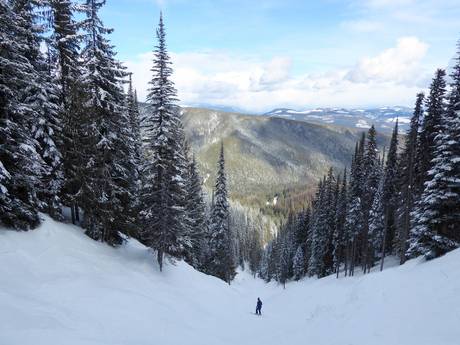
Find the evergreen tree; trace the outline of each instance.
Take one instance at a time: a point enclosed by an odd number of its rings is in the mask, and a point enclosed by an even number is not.
[[[203,249],[205,237],[207,232],[206,225],[207,227],[206,216],[206,208],[203,196],[201,179],[198,172],[194,156],[193,155],[189,168],[189,174],[186,187],[187,193],[187,201],[186,206],[187,218],[189,222],[189,234],[191,241],[191,245],[185,256],[187,261],[195,268],[200,268],[201,264],[203,264],[204,256]]]
[[[304,254],[301,246],[298,246],[294,256],[293,259],[293,275],[295,280],[298,280],[302,278],[304,274]]]
[[[214,204],[211,211],[210,222],[211,239],[210,240],[211,260],[208,265],[209,272],[230,284],[235,275],[235,264],[233,254],[233,245],[231,229],[229,227],[229,210],[226,173],[225,168],[224,147],[222,142],[218,164],[218,171],[215,185]]]
[[[82,170],[82,183],[78,198],[85,214],[84,225],[87,234],[93,239],[103,241],[113,245],[121,243],[120,231],[127,229],[129,222],[128,218],[131,201],[130,184],[133,178],[131,175],[133,162],[130,150],[130,142],[129,121],[125,107],[125,100],[122,87],[123,79],[126,75],[123,67],[115,58],[115,53],[112,46],[106,36],[113,30],[105,28],[98,15],[98,11],[105,4],[105,0],[87,0],[84,9],[86,17],[82,24],[84,32],[84,45],[81,57],[85,70],[81,77],[81,85],[90,97],[85,105],[86,116],[82,119],[84,136],[82,142],[81,152],[84,163]]]
[[[443,69],[438,69],[432,82],[430,87],[430,91],[426,103],[426,113],[421,128],[417,145],[417,159],[415,169],[415,178],[414,182],[418,197],[423,192],[424,184],[428,178],[428,172],[431,166],[431,162],[435,155],[435,138],[441,122],[441,117],[445,110],[445,100],[446,84],[445,77],[446,73]]]
[[[309,275],[318,275],[318,277],[323,277],[332,271],[333,266],[332,239],[334,230],[335,218],[335,202],[334,198],[335,192],[335,184],[336,184],[332,169],[330,169],[328,175],[324,180],[315,209],[316,216],[315,223],[313,224],[311,252],[309,263]]]
[[[339,275],[340,265],[344,258],[345,244],[347,241],[345,237],[345,225],[347,212],[348,200],[347,177],[347,172],[345,168],[343,175],[342,182],[340,187],[338,196],[337,205],[335,216],[335,227],[333,241],[334,253],[334,266],[338,278]]]
[[[58,148],[62,156],[62,173],[64,178],[61,190],[61,198],[64,204],[70,206],[72,213],[72,223],[79,221],[79,209],[76,203],[76,197],[81,188],[82,172],[81,168],[86,162],[85,158],[81,153],[82,145],[81,140],[84,136],[82,125],[85,115],[83,106],[88,98],[81,82],[82,69],[80,63],[79,45],[81,38],[77,31],[78,24],[73,17],[74,4],[69,0],[42,0],[52,32],[48,40],[50,53],[51,71],[56,82],[59,107],[59,114],[61,130],[59,132]]]
[[[287,281],[292,275],[293,255],[294,255],[292,245],[292,234],[289,227],[287,227],[282,234],[279,239],[279,256],[277,272],[278,280],[283,285],[284,289]]]
[[[142,237],[142,241],[157,251],[157,260],[162,271],[164,254],[179,258],[183,256],[185,248],[190,245],[186,231],[187,227],[186,220],[185,203],[186,189],[185,182],[183,137],[180,117],[176,101],[176,91],[171,80],[172,71],[171,64],[166,45],[165,32],[162,15],[161,14],[157,34],[158,43],[155,48],[152,72],[153,76],[147,98],[149,104],[145,124],[147,148],[151,156],[143,168],[142,205],[141,216],[144,227]]]
[[[428,180],[425,184],[425,188],[414,212],[414,227],[411,234],[409,255],[423,255],[428,259],[440,256],[460,246],[460,233],[458,226],[460,219],[460,45],[453,72],[451,76],[452,80],[447,109],[441,116],[440,124],[433,130],[439,134],[435,138],[434,155],[428,173]]]
[[[0,222],[5,226],[20,229],[28,229],[39,225],[38,208],[35,187],[39,185],[44,163],[36,150],[38,143],[30,134],[36,122],[34,109],[31,109],[28,99],[24,99],[25,91],[38,79],[33,62],[28,55],[31,51],[36,51],[30,45],[34,42],[25,37],[32,37],[36,34],[30,31],[30,22],[20,14],[22,10],[17,3],[9,4],[1,0],[0,5],[0,144]]]
[[[308,275],[311,276],[318,274],[321,269],[322,262],[319,260],[322,254],[321,250],[323,241],[322,225],[324,224],[324,214],[321,214],[322,208],[324,206],[325,192],[325,183],[324,179],[319,182],[314,202],[313,201],[312,220],[310,226],[309,232],[310,242],[310,248],[308,260]]]
[[[347,212],[345,226],[346,254],[346,267],[345,274],[353,275],[357,256],[359,240],[358,235],[363,231],[364,225],[363,202],[364,170],[363,164],[364,152],[365,135],[364,132],[358,144],[357,144],[351,168],[350,184],[349,191],[349,205]]]
[[[140,128],[140,116],[136,92],[133,91],[132,82],[132,75],[130,72],[129,76],[128,91],[126,97],[126,108],[129,124],[127,132],[129,135],[129,141],[126,143],[128,147],[129,157],[127,157],[128,164],[126,166],[128,173],[131,178],[129,182],[130,200],[129,224],[127,224],[127,231],[130,236],[139,238],[138,229],[138,214],[140,210],[141,177],[141,169],[143,153],[142,152],[142,144]]]
[[[397,228],[396,241],[395,245],[399,255],[401,264],[405,263],[406,257],[408,235],[410,228],[410,215],[413,210],[416,193],[414,189],[415,177],[415,167],[417,160],[416,153],[418,134],[420,123],[423,117],[423,109],[424,93],[419,93],[416,100],[414,112],[411,119],[410,128],[405,139],[405,146],[400,158],[399,171],[399,178],[398,185],[401,192],[398,205],[398,224]]]
[[[391,138],[384,173],[383,196],[383,205],[385,209],[385,252],[392,252],[394,240],[396,224],[396,214],[398,191],[397,187],[398,185],[398,139],[399,132],[398,131],[398,121],[396,121]]]
[[[137,92],[133,89],[132,82],[132,72],[129,75],[129,80],[127,98],[127,107],[129,122],[129,128],[131,133],[133,149],[132,148],[133,157],[137,170],[141,166],[142,158],[142,149],[141,126],[141,121],[138,101],[137,96]],[[136,173],[136,184],[140,184],[140,173],[138,170]]]
[[[272,253],[272,251],[273,241],[268,244],[263,252],[259,271],[259,277],[263,279],[267,282],[271,281],[272,277],[270,273],[270,261]]]
[[[380,170],[377,145],[376,140],[376,134],[375,127],[372,125],[368,132],[367,139],[367,144],[363,163],[365,186],[365,193],[363,193],[363,225],[361,246],[362,244],[361,254],[362,266],[365,273],[370,268],[369,264],[371,260],[372,248],[369,248],[370,243],[369,238],[369,233],[370,213],[373,205],[374,197],[377,191],[380,178]]]
[[[384,211],[384,216],[385,218],[384,223],[385,225],[381,253],[381,268],[382,270],[386,252],[392,252],[394,240],[396,223],[397,195],[398,191],[397,187],[398,177],[398,159],[397,155],[398,141],[398,121],[396,121],[392,135],[384,172],[384,177],[382,195],[382,200]]]
[[[377,190],[374,196],[372,206],[370,211],[369,226],[369,234],[368,243],[369,249],[368,266],[369,270],[375,263],[376,257],[380,254],[383,243],[383,240],[385,228],[385,213],[383,201],[383,197],[384,183],[385,181],[382,167],[380,168],[379,175],[379,181]]]
[[[251,233],[250,237],[249,252],[249,267],[255,278],[256,272],[258,272],[259,271],[261,263],[262,257],[262,252],[263,252],[260,234],[258,230],[253,230]]]
[[[61,204],[59,196],[63,179],[61,167],[61,155],[58,148],[60,141],[60,124],[61,120],[58,115],[59,109],[58,94],[50,73],[49,65],[40,50],[40,46],[43,41],[43,32],[42,27],[39,23],[41,19],[38,15],[39,9],[36,1],[12,1],[14,10],[21,19],[20,24],[23,29],[18,32],[16,39],[23,43],[24,53],[33,68],[32,75],[29,75],[29,82],[26,87],[17,91],[20,98],[33,120],[31,132],[36,141],[36,149],[42,160],[41,169],[36,172],[40,179],[35,187],[40,203],[40,209],[59,219],[61,214]]]

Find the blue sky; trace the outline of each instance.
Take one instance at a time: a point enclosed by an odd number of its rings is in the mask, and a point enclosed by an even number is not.
[[[446,67],[456,50],[456,42],[460,37],[460,0],[378,0],[268,1],[150,0],[108,0],[102,14],[105,24],[116,29],[111,38],[119,53],[118,57],[134,72],[135,85],[142,99],[145,94],[149,77],[150,53],[155,42],[154,31],[161,9],[164,13],[167,30],[167,40],[175,68],[174,78],[182,104],[211,104],[234,107],[256,112],[269,110],[274,107],[283,106],[301,109],[322,106],[337,106],[358,107],[394,104],[412,105],[416,92],[427,86],[436,67]]]

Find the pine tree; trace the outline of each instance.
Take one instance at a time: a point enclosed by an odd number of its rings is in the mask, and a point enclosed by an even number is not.
[[[430,92],[426,101],[426,113],[421,128],[417,145],[417,159],[415,169],[415,178],[414,183],[418,197],[423,192],[424,184],[428,178],[428,172],[431,166],[431,162],[435,155],[435,138],[441,122],[441,117],[445,110],[445,100],[446,84],[445,77],[446,73],[443,69],[438,69],[432,82],[430,88]]]
[[[88,99],[80,79],[82,72],[80,62],[79,45],[81,38],[77,31],[78,24],[73,17],[74,6],[71,0],[43,0],[42,4],[46,6],[44,12],[47,13],[49,25],[53,30],[48,40],[50,54],[51,72],[56,83],[59,106],[59,115],[61,129],[59,133],[58,147],[62,157],[62,164],[63,184],[61,188],[61,198],[63,203],[70,206],[72,214],[72,223],[79,221],[79,209],[76,203],[76,196],[81,187],[82,173],[81,167],[85,164],[85,158],[81,153],[82,145],[81,140],[84,136],[82,125],[85,114],[83,106]]]
[[[204,242],[207,231],[206,212],[206,207],[203,196],[201,179],[198,172],[196,164],[195,158],[193,155],[189,168],[189,175],[187,181],[187,199],[186,208],[187,218],[189,222],[189,234],[191,241],[191,245],[185,256],[187,261],[195,268],[200,268],[204,261]]]
[[[249,267],[255,278],[256,272],[258,272],[259,271],[261,263],[262,257],[262,252],[263,252],[260,234],[258,230],[253,229],[250,235],[249,254]]]
[[[129,222],[127,230],[129,236],[139,238],[139,229],[138,215],[140,210],[141,176],[141,170],[143,154],[142,147],[142,143],[140,127],[140,115],[136,93],[133,89],[132,82],[132,73],[129,74],[128,91],[126,97],[126,108],[129,124],[127,132],[129,135],[129,141],[127,141],[129,156],[126,160],[130,163],[126,165],[128,173],[131,177],[129,181],[129,190],[130,194],[129,207]]]
[[[325,177],[322,188],[319,193],[319,198],[315,206],[316,217],[313,226],[312,237],[311,254],[309,262],[309,275],[318,275],[318,277],[323,277],[332,271],[333,266],[332,239],[334,230],[335,218],[334,196],[335,192],[334,188],[336,184],[332,169],[330,169],[327,177]]]
[[[342,183],[339,191],[336,210],[335,217],[335,226],[333,242],[334,250],[334,265],[337,276],[339,276],[340,266],[341,262],[344,260],[345,244],[347,241],[345,237],[345,225],[347,212],[348,202],[347,175],[347,170],[345,169],[343,174]]]
[[[312,276],[319,273],[321,266],[322,262],[320,261],[320,257],[322,253],[320,251],[322,247],[321,245],[323,237],[322,234],[322,226],[324,223],[324,216],[320,213],[323,209],[324,202],[325,196],[325,183],[324,179],[319,182],[315,198],[313,202],[312,219],[310,224],[309,235],[310,247],[308,259],[308,275]]]
[[[127,96],[127,107],[129,122],[129,126],[133,143],[132,142],[133,147],[132,152],[135,163],[136,168],[139,169],[142,161],[142,149],[141,126],[141,121],[138,101],[137,96],[137,92],[133,89],[132,82],[132,72],[129,75],[129,80]],[[139,178],[140,180],[140,173],[138,170],[136,173],[136,184],[140,184]]]
[[[398,142],[398,121],[396,121],[392,135],[384,172],[384,177],[382,195],[382,203],[383,203],[385,222],[383,240],[381,252],[381,269],[383,269],[385,254],[392,251],[395,233],[396,221],[397,198],[398,166],[398,158],[397,154]]]
[[[233,254],[233,242],[231,230],[229,227],[229,210],[227,186],[227,182],[225,170],[225,166],[224,147],[222,142],[218,164],[218,169],[215,187],[214,204],[211,211],[210,224],[211,240],[210,238],[211,261],[208,265],[210,273],[230,284],[235,275],[235,264]]]
[[[371,259],[372,248],[369,248],[370,241],[369,240],[369,233],[370,213],[373,205],[374,197],[377,191],[380,178],[380,170],[377,145],[376,140],[376,134],[375,127],[372,125],[368,132],[367,139],[367,144],[363,163],[365,186],[365,193],[363,193],[363,205],[362,203],[363,211],[363,216],[362,243],[361,241],[362,248],[361,259],[364,272],[370,269],[369,262]]]
[[[346,254],[346,267],[345,274],[353,275],[357,256],[359,240],[358,235],[363,231],[364,225],[363,202],[364,170],[363,162],[364,156],[364,150],[365,136],[364,132],[358,144],[357,144],[351,168],[350,184],[349,191],[349,205],[347,212],[345,226]]]
[[[410,128],[405,140],[405,147],[400,158],[398,184],[401,192],[398,205],[398,222],[396,238],[396,246],[402,265],[406,259],[407,243],[410,227],[410,215],[413,210],[416,193],[414,184],[415,182],[415,166],[417,161],[416,150],[417,146],[418,134],[420,123],[423,117],[423,108],[424,94],[420,92],[417,96],[413,115],[411,119]]]
[[[302,278],[304,274],[304,254],[301,246],[298,246],[294,256],[293,259],[293,275],[295,280],[298,280]]]
[[[44,164],[36,149],[39,143],[31,136],[32,129],[36,122],[34,109],[30,106],[29,100],[24,97],[29,89],[30,84],[38,80],[37,73],[31,60],[28,55],[34,49],[29,45],[35,43],[34,32],[30,30],[30,22],[23,15],[21,5],[13,2],[11,6],[4,1],[0,1],[0,8],[0,149],[0,222],[5,226],[20,229],[28,229],[39,225],[38,208],[35,187],[40,184],[40,178]],[[31,5],[26,2],[25,6]]]
[[[460,220],[460,43],[455,67],[451,75],[452,81],[448,102],[447,110],[441,114],[441,120],[438,126],[433,129],[439,134],[434,137],[434,153],[428,173],[428,180],[425,184],[425,188],[417,205],[414,212],[414,226],[412,230],[408,252],[409,256],[423,255],[428,259],[440,256],[460,246],[460,234],[458,227]],[[437,110],[441,111],[441,103]]]
[[[270,282],[272,278],[270,272],[270,262],[272,251],[273,241],[271,241],[266,247],[264,251],[263,251],[259,272],[259,277],[263,279],[267,282]]]
[[[184,166],[185,159],[183,145],[184,141],[179,112],[176,103],[176,91],[170,77],[173,72],[166,45],[166,34],[162,16],[161,14],[157,34],[158,43],[155,49],[152,71],[153,75],[147,99],[149,104],[145,124],[147,148],[151,156],[143,168],[142,205],[141,217],[144,227],[142,236],[145,243],[157,251],[157,260],[162,271],[164,254],[168,254],[173,257],[180,258],[184,255],[184,249],[190,245],[186,232],[187,226],[186,222],[185,205],[186,188],[184,177],[185,173]]]
[[[373,199],[372,205],[369,216],[369,232],[368,245],[369,249],[368,264],[368,270],[375,264],[376,257],[380,254],[383,243],[383,240],[385,228],[385,213],[383,201],[383,197],[384,183],[385,181],[383,171],[383,167],[380,167],[379,172],[379,180],[378,187]]]
[[[82,24],[84,32],[84,45],[81,56],[85,70],[81,77],[81,85],[88,94],[89,98],[85,105],[86,116],[82,119],[85,136],[82,140],[81,152],[85,163],[82,170],[82,183],[78,198],[85,214],[84,225],[87,234],[93,239],[103,241],[113,245],[121,243],[120,231],[125,230],[129,222],[127,218],[131,201],[130,188],[130,182],[133,178],[130,173],[134,170],[130,167],[133,163],[130,148],[130,142],[129,121],[125,107],[125,100],[122,87],[123,79],[126,75],[123,67],[115,58],[115,53],[112,46],[106,36],[113,31],[104,26],[98,15],[98,11],[105,4],[105,0],[87,0],[84,6],[86,17]]]
[[[11,1],[13,9],[21,19],[20,23],[22,30],[18,31],[16,39],[23,43],[23,50],[33,69],[33,74],[28,76],[29,82],[26,87],[18,90],[18,96],[22,101],[33,120],[31,132],[36,141],[36,151],[40,154],[42,162],[41,169],[36,172],[39,178],[39,182],[35,187],[39,201],[40,210],[47,212],[55,218],[60,218],[61,210],[61,204],[58,196],[62,184],[61,155],[58,149],[60,129],[60,119],[58,115],[58,108],[57,91],[51,78],[49,65],[40,50],[40,45],[44,42],[42,26],[38,24],[43,19],[38,16],[39,10],[37,1]]]
[[[279,238],[279,258],[277,271],[278,271],[277,277],[279,282],[283,284],[283,288],[285,288],[285,284],[291,276],[292,272],[292,267],[293,263],[292,260],[294,255],[292,245],[292,234],[288,226]]]

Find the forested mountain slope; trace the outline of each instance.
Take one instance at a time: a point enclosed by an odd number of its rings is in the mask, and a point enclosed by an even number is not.
[[[331,166],[340,171],[349,162],[362,130],[329,125],[321,125],[286,119],[226,112],[200,108],[183,108],[183,122],[187,136],[196,155],[206,186],[211,188],[215,177],[215,169],[221,139],[225,145],[227,170],[230,186],[229,190],[232,197],[241,201],[272,200],[274,195],[281,193],[284,188],[303,190],[315,188],[317,182]],[[383,134],[378,136],[379,143],[382,148],[389,139]]]

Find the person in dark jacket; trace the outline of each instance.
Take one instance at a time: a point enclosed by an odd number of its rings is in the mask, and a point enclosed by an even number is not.
[[[256,314],[258,315],[261,315],[262,302],[259,297],[257,300],[256,310]]]

